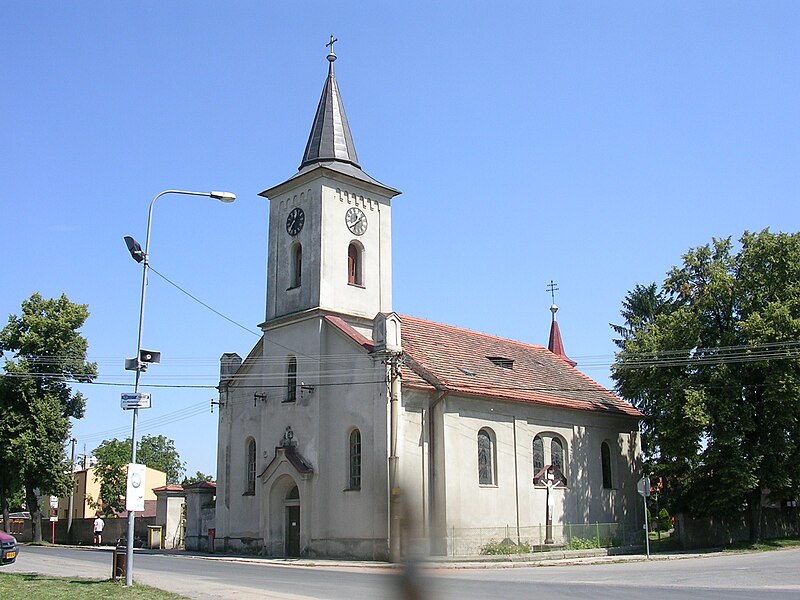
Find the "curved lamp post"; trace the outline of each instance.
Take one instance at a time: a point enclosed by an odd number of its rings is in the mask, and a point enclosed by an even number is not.
[[[156,201],[162,196],[172,194],[209,197],[227,203],[235,202],[236,197],[234,193],[217,191],[207,192],[202,192],[179,190],[165,190],[154,197],[149,206],[145,244],[145,248],[143,252],[140,245],[131,236],[125,236],[125,241],[132,258],[143,265],[138,330],[137,349],[136,358],[126,361],[126,369],[135,370],[135,384],[134,395],[139,393],[141,371],[146,370],[148,362],[158,362],[149,359],[143,360],[142,339],[145,299],[149,261],[149,247],[153,209]],[[128,510],[126,560],[126,571],[125,586],[132,586],[135,511]],[[138,417],[138,407],[133,409],[131,444],[131,463],[136,463],[136,432]]]

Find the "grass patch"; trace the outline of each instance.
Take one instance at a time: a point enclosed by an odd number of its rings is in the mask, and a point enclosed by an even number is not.
[[[649,535],[651,553],[660,553],[677,551],[681,549],[679,541],[676,536],[673,536],[674,531],[671,530],[666,532],[650,532]]]
[[[752,551],[766,551],[800,547],[800,537],[783,538],[768,540],[763,540],[757,543],[741,542],[723,547],[723,551],[737,552]]]
[[[588,538],[573,537],[564,544],[564,550],[577,550],[616,547],[620,545],[619,541],[613,538],[604,538],[598,539],[594,537]]]
[[[4,600],[33,600],[44,599],[51,600],[96,599],[177,600],[184,597],[146,586],[138,585],[127,588],[120,582],[108,580],[73,578],[60,578],[34,574],[0,573],[0,597]]]
[[[491,541],[480,547],[480,555],[501,555],[524,554],[528,554],[532,552],[532,548],[530,544],[526,542],[520,544],[516,544],[507,540],[501,542]]]

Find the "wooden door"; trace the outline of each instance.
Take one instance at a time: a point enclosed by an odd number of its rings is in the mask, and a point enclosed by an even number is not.
[[[285,548],[286,556],[291,557],[300,557],[300,506],[286,506],[285,542]]]

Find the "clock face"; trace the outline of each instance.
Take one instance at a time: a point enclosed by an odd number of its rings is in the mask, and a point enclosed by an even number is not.
[[[286,226],[287,232],[292,236],[296,236],[303,228],[305,218],[304,211],[298,207],[292,210],[287,217]]]
[[[367,218],[363,211],[356,207],[352,207],[346,212],[345,219],[346,225],[353,234],[361,236],[367,230]]]

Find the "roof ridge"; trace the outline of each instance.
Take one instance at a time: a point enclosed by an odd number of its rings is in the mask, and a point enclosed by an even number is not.
[[[408,315],[399,315],[402,324],[403,318],[408,318],[426,324],[435,325],[444,328],[463,332],[472,335],[476,335],[506,343],[510,343],[525,348],[532,348],[538,350],[548,350],[545,346],[538,344],[532,344],[523,342],[509,338],[504,338],[497,335],[477,331],[461,327],[442,323]]]

